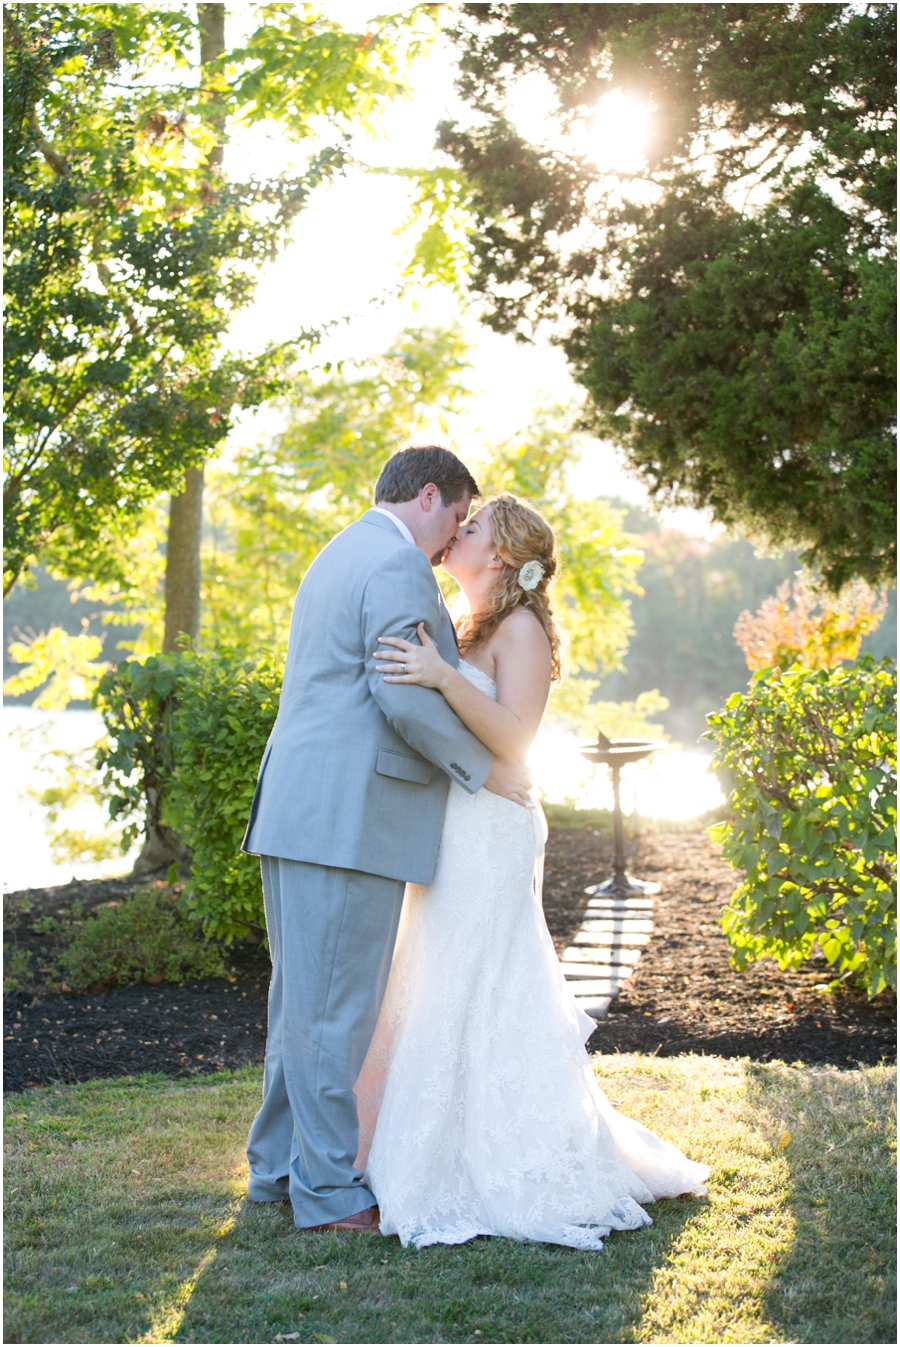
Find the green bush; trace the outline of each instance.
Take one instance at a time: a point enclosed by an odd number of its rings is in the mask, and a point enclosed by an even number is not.
[[[258,858],[241,853],[240,846],[248,819],[261,759],[277,712],[283,667],[278,659],[253,658],[238,650],[219,650],[185,662],[177,690],[173,729],[174,774],[166,792],[165,817],[192,852],[191,874],[186,887],[188,907],[209,934],[228,940],[246,935],[250,925],[265,926]]]
[[[8,948],[4,942],[4,962],[3,996],[12,995],[29,990],[33,982],[32,961],[28,951],[17,947]]]
[[[102,908],[75,926],[72,940],[61,949],[58,958],[61,976],[71,991],[83,990],[97,983],[123,985],[151,981],[182,982],[191,978],[225,976],[227,972],[220,947],[206,939],[197,927],[180,913],[172,890],[149,887],[138,891],[118,904]]]
[[[852,666],[828,670],[765,670],[754,676],[747,694],[733,694],[722,712],[709,717],[706,737],[716,741],[714,765],[729,799],[729,819],[708,830],[713,840],[722,843],[725,859],[747,873],[721,917],[738,969],[763,956],[773,956],[783,969],[808,959],[817,943],[836,971],[861,977],[870,996],[896,985],[896,668],[889,660],[877,665],[866,655]]]
[[[246,935],[251,925],[265,925],[258,859],[240,853],[262,755],[277,712],[283,663],[277,658],[252,656],[240,648],[225,648],[199,654],[190,651],[124,663],[103,678],[94,700],[104,719],[113,746],[104,756],[111,817],[129,820],[130,835],[152,823],[175,852],[190,857],[190,874],[186,888],[186,911],[202,924],[206,934],[229,941]]]
[[[177,842],[167,830],[163,821],[166,791],[175,773],[172,725],[176,688],[184,680],[185,672],[197,658],[192,652],[150,658],[144,661],[125,661],[103,676],[93,696],[92,705],[101,712],[112,744],[102,749],[97,764],[105,770],[104,787],[112,819],[125,822],[122,847],[126,851],[139,833],[156,829],[177,852]]]

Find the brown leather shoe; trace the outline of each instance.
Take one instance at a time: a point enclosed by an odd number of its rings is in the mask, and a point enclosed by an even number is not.
[[[380,1214],[377,1206],[373,1206],[341,1220],[311,1227],[303,1228],[311,1232],[334,1231],[345,1231],[355,1233],[379,1233],[379,1224]]]

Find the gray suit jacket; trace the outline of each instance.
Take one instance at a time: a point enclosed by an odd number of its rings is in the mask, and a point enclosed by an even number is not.
[[[472,794],[485,783],[494,761],[490,752],[467,729],[436,690],[386,682],[375,670],[374,652],[382,634],[416,640],[416,624],[421,620],[445,661],[459,663],[455,633],[426,555],[403,538],[389,518],[371,511],[334,538],[317,557],[304,578],[295,602],[279,710],[263,759],[243,848],[248,852],[349,869],[425,884],[433,878],[450,776]]]

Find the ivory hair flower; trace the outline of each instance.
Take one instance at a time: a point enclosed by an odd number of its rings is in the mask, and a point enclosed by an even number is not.
[[[545,575],[544,567],[538,560],[530,560],[521,567],[518,573],[518,582],[523,590],[528,591],[535,589]]]

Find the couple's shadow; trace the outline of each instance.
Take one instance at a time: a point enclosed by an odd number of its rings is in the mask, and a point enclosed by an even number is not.
[[[665,1267],[686,1226],[708,1208],[708,1198],[679,1198],[656,1203],[649,1209],[655,1223],[638,1231],[611,1233],[602,1252],[583,1252],[557,1246],[483,1237],[463,1245],[404,1250],[396,1237],[344,1234],[305,1234],[295,1229],[289,1206],[244,1203],[195,1276],[174,1341],[181,1342],[340,1342],[345,1343],[506,1342],[621,1342],[637,1340],[657,1272]]]

